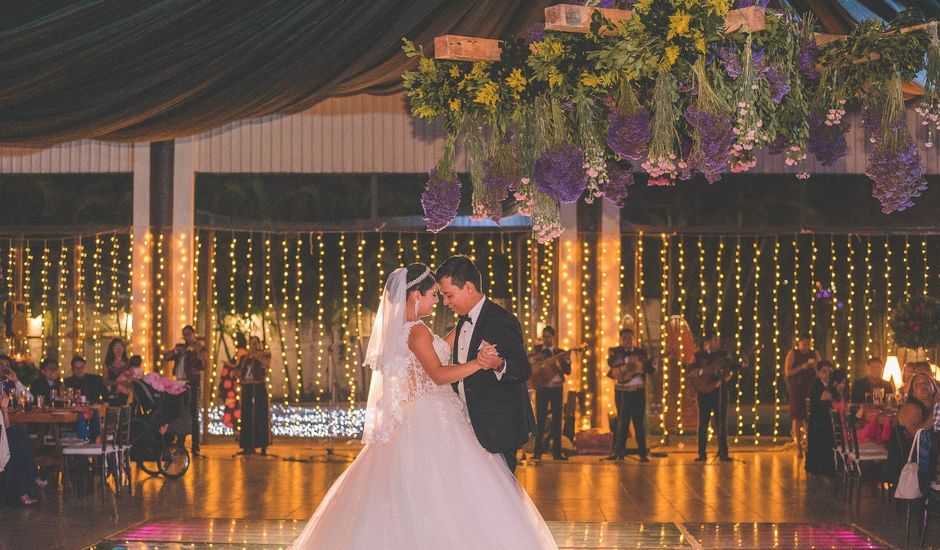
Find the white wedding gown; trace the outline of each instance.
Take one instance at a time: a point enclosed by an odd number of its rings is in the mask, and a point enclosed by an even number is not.
[[[526,493],[509,470],[502,456],[485,451],[477,440],[462,402],[450,385],[437,386],[428,376],[413,355],[409,353],[409,397],[402,411],[402,420],[386,442],[367,444],[347,470],[337,479],[292,547],[296,549],[340,550],[351,549],[376,550],[440,550],[553,549],[557,547],[546,524]],[[450,346],[438,336],[434,336],[434,347],[443,364],[449,364]],[[408,323],[404,328],[408,330],[416,323]]]

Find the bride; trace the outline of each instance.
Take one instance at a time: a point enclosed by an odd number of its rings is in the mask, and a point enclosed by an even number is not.
[[[292,547],[296,549],[556,549],[547,525],[502,458],[483,449],[474,434],[465,408],[450,385],[483,368],[493,368],[500,362],[493,347],[481,351],[478,359],[459,365],[450,365],[451,345],[431,332],[420,318],[430,314],[438,298],[438,286],[429,268],[420,263],[393,271],[388,278],[374,324],[365,362],[373,369],[361,452],[347,470],[337,479]]]

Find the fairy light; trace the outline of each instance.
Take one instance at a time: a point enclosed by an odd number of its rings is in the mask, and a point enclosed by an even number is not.
[[[363,330],[362,307],[362,299],[364,292],[364,254],[365,240],[364,236],[360,234],[357,247],[356,264],[358,277],[355,298],[356,339],[362,340]]]
[[[531,266],[527,276],[523,277],[525,294],[524,292],[526,307],[523,316],[526,323],[526,336],[527,348],[531,348],[533,344],[533,331],[531,325],[532,318],[530,305],[533,301],[533,295]],[[526,238],[526,250],[531,251],[532,243],[531,238]],[[525,266],[529,263],[524,262],[520,265]]]
[[[740,235],[736,240],[734,262],[735,276],[734,274],[736,295],[735,306],[736,329],[735,330],[735,347],[736,351],[735,356],[740,357],[742,353],[742,335],[743,331],[742,308],[743,299],[742,284],[742,268],[741,255],[742,249]],[[735,434],[734,442],[738,444],[740,435],[743,433],[743,415],[741,409],[741,402],[740,397],[742,392],[740,390],[736,393],[735,406],[735,410],[737,418],[737,430]]]
[[[187,235],[184,233],[180,233],[177,239],[178,260],[177,264],[177,268],[179,280],[178,289],[178,304],[179,308],[178,313],[179,325],[184,326],[192,322],[189,312],[186,309],[187,302],[186,297],[187,292],[192,292],[187,282],[187,266],[191,273],[192,267],[189,260],[189,251],[187,245]]]
[[[128,294],[134,296],[132,305],[137,307],[133,317],[136,329],[135,333],[137,340],[136,348],[144,358],[144,368],[156,370],[157,361],[153,354],[154,332],[150,330],[154,319],[152,310],[154,285],[152,280],[153,272],[153,234],[147,230],[143,235],[141,245],[135,250],[136,242],[132,234],[129,243],[128,267],[132,274],[137,280],[136,286],[131,280],[128,284]],[[139,261],[133,261],[136,253]]]
[[[420,262],[420,253],[419,238],[417,232],[413,236],[412,246],[414,258],[412,262]]]
[[[84,245],[83,238],[79,237],[78,241],[77,260],[75,267],[75,271],[76,293],[75,297],[76,311],[76,319],[75,319],[77,339],[73,346],[73,355],[77,349],[79,353],[84,355],[85,351],[85,280],[85,269],[87,254],[87,250]],[[161,256],[161,266],[162,264],[162,254]]]
[[[402,237],[402,233],[400,231],[397,236],[396,248],[397,252],[397,267],[404,267],[404,260],[403,255],[404,249]]]
[[[385,238],[384,233],[379,233],[379,242],[376,259],[378,284],[377,289],[377,293],[380,299],[383,291],[385,275],[384,268]],[[434,257],[432,252],[432,266],[434,261]]]
[[[836,274],[836,248],[834,236],[830,235],[830,260],[829,269],[831,284],[830,290],[831,294],[830,298],[831,310],[830,320],[831,334],[832,360],[836,368],[840,368],[840,363],[839,334],[837,318],[838,302],[838,294]]]
[[[772,302],[773,308],[772,327],[773,333],[772,342],[774,350],[774,361],[773,365],[774,371],[772,386],[774,398],[774,413],[773,436],[773,443],[776,443],[779,435],[780,408],[780,396],[778,390],[778,379],[782,375],[781,368],[781,357],[779,312],[778,289],[781,283],[780,262],[780,244],[779,237],[775,235],[774,239],[773,262],[773,267],[774,285],[772,291]]]
[[[200,298],[199,294],[200,272],[200,258],[202,247],[200,236],[198,232],[194,232],[193,239],[193,244],[194,248],[192,274],[193,278],[192,291],[192,304],[193,302],[192,314],[194,319],[199,319]],[[210,358],[214,363],[214,350],[209,350]],[[205,330],[209,327],[203,327]]]
[[[438,265],[439,253],[439,249],[436,237],[432,236],[429,243],[430,255],[430,264],[434,270]],[[435,326],[438,309],[436,302],[434,307],[431,312],[431,327]]]
[[[904,246],[902,259],[904,272],[904,289],[903,298],[905,302],[909,300],[911,295],[911,277],[910,260],[909,256],[910,252],[910,244],[908,235],[904,235]]]
[[[160,350],[164,344],[163,339],[164,308],[165,300],[164,277],[163,277],[165,262],[163,248],[164,235],[161,231],[157,238],[157,257],[158,265],[156,279],[157,310],[155,318],[156,336],[156,340]],[[158,359],[154,359],[155,364]]]
[[[554,277],[554,259],[555,255],[554,240],[546,244],[542,252],[543,261],[540,267],[541,274],[540,281],[541,285],[540,290],[540,301],[542,306],[541,311],[540,322],[543,326],[549,324],[551,319],[551,309],[552,305],[551,300],[553,295],[552,288],[552,284]],[[572,323],[570,309],[565,313],[569,323]],[[536,254],[539,255],[539,249],[536,247]],[[573,307],[568,303],[568,308]]]
[[[346,336],[347,343],[349,343],[348,327],[349,315],[349,300],[348,277],[346,266],[347,249],[345,241],[345,234],[341,232],[339,240],[340,268],[342,279],[341,297],[342,301],[342,308],[341,325],[344,329],[344,333]],[[350,388],[348,400],[350,409],[355,406],[355,381],[352,375],[352,368],[350,355],[349,351],[352,347],[347,345],[347,349],[344,359],[344,371],[348,387]]]
[[[561,291],[559,307],[564,311],[564,326],[566,330],[563,336],[562,347],[570,347],[574,342],[570,333],[574,332],[575,326],[574,310],[576,306],[572,297],[575,296],[575,283],[569,269],[560,269],[559,274]],[[576,254],[577,250],[573,249],[573,243],[569,240],[565,240],[565,256],[573,265],[577,265],[577,261]],[[572,376],[568,378],[569,390],[573,391],[576,387],[576,377]],[[546,264],[549,260],[551,251],[547,246],[545,251],[546,259]]]
[[[101,319],[101,299],[102,273],[101,258],[102,252],[100,235],[95,235],[93,252],[92,257],[92,267],[94,274],[94,278],[92,282],[92,296],[93,300],[92,321],[92,337],[94,356],[97,360],[100,354],[101,341],[99,336]],[[99,364],[96,359],[95,364]]]
[[[893,347],[893,334],[890,328],[890,314],[893,309],[892,304],[892,284],[891,275],[892,253],[890,245],[890,236],[886,235],[884,243],[885,259],[885,313],[885,337],[886,351],[890,351]]]
[[[699,293],[698,306],[700,317],[700,334],[704,335],[706,331],[707,321],[707,308],[705,300],[706,294],[706,278],[705,255],[705,250],[702,236],[698,236],[697,241],[699,276]]]
[[[637,241],[634,253],[634,262],[636,273],[636,286],[634,290],[634,308],[635,312],[634,316],[636,325],[634,328],[636,333],[635,336],[636,346],[641,347],[644,322],[644,301],[643,297],[644,281],[643,257],[644,253],[644,235],[642,231],[637,235]]]
[[[678,261],[677,288],[679,303],[679,315],[683,320],[686,316],[686,300],[685,277],[686,266],[685,265],[685,254],[684,239],[678,235],[677,240]],[[678,337],[679,347],[679,367],[680,371],[679,384],[679,390],[676,396],[677,431],[680,436],[684,435],[684,431],[682,409],[682,404],[685,391],[685,381],[686,373],[684,357],[684,338]]]
[[[238,268],[238,258],[236,253],[237,247],[237,237],[233,232],[231,238],[229,245],[229,260],[230,264],[229,279],[229,315],[237,325],[239,316],[237,310],[236,283],[236,276]]]
[[[41,343],[41,349],[42,359],[46,357],[47,328],[47,313],[49,293],[49,286],[48,273],[49,265],[49,247],[47,241],[43,240],[43,250],[41,258],[41,268],[40,277],[41,288],[40,307],[42,318]]]
[[[68,283],[68,276],[69,270],[67,260],[68,259],[66,242],[62,241],[60,247],[60,253],[58,263],[58,270],[57,293],[56,300],[58,311],[57,342],[57,347],[58,357],[63,358],[63,346],[65,339],[65,332],[68,321],[68,312],[66,306],[66,290]]]
[[[663,373],[663,384],[661,404],[662,410],[660,419],[661,437],[661,443],[665,444],[668,438],[668,429],[666,420],[668,412],[669,375],[668,360],[666,353],[666,339],[668,311],[670,265],[668,261],[668,253],[670,245],[670,237],[663,232],[660,236],[661,240],[661,249],[660,260],[662,267],[662,275],[660,283],[661,289],[661,315],[660,340],[661,347],[660,351]]]
[[[289,247],[290,241],[286,235],[281,235],[281,248],[282,252],[281,265],[282,274],[281,278],[280,297],[280,309],[276,308],[277,322],[280,329],[282,323],[288,322],[289,316],[289,301],[288,284],[290,277],[290,260]],[[287,405],[291,396],[290,388],[291,388],[289,367],[290,363],[288,359],[286,341],[283,330],[279,330],[282,347],[282,359],[284,370],[285,381],[284,404]],[[294,343],[295,355],[297,350],[297,343],[296,340]]]
[[[303,358],[300,331],[303,321],[303,310],[301,298],[303,283],[303,268],[302,255],[303,241],[302,236],[298,235],[296,242],[295,254],[294,258],[296,271],[294,293],[294,304],[296,312],[296,321],[294,327],[294,341],[296,353],[296,371],[295,402],[300,403],[302,396],[302,391],[304,386],[302,369]],[[364,276],[359,279],[364,282]]]
[[[513,255],[514,241],[511,237],[509,237],[507,246],[505,234],[501,234],[501,249],[503,254],[507,261],[507,292],[512,312],[514,316],[519,316],[517,293],[515,288],[514,259]],[[526,334],[530,337],[530,331],[526,330]],[[434,261],[432,254],[432,262]]]
[[[587,328],[592,326],[590,315],[591,307],[589,287],[590,283],[590,274],[587,268],[589,264],[590,250],[588,241],[584,238],[582,246],[582,259],[581,264],[583,269],[581,276],[582,312],[582,323],[581,328],[582,338],[586,340],[589,334]],[[592,425],[592,397],[588,377],[591,362],[592,351],[590,345],[582,351],[581,387],[585,394],[585,413],[582,418],[582,429],[589,429]],[[474,244],[471,239],[471,250]]]
[[[315,381],[318,397],[322,388],[322,374],[324,363],[324,354],[325,340],[323,300],[325,296],[325,275],[324,266],[325,246],[322,233],[317,233],[316,237],[317,249],[318,253],[317,258],[317,291],[316,295],[317,327],[317,361]]]
[[[608,270],[610,254],[608,247],[608,238],[601,236],[599,239],[600,253],[597,258],[597,265],[600,276],[597,282],[596,294],[599,300],[599,305],[598,309],[600,317],[599,324],[601,328],[599,337],[596,342],[596,356],[601,357],[612,340],[607,321],[607,292],[600,286],[609,281],[612,275]],[[613,404],[610,398],[612,387],[609,383],[610,379],[605,376],[599,379],[600,383],[597,391],[602,397],[602,404],[608,415],[613,412]],[[615,319],[619,320],[620,302],[620,286],[622,286],[622,276],[618,275],[616,295],[612,298],[613,303]],[[618,262],[619,270],[622,271],[622,262]],[[619,249],[616,257],[620,258]]]
[[[810,334],[815,341],[816,329],[816,299],[815,301],[816,279],[815,270],[818,252],[817,243],[814,235],[811,238],[811,255],[809,267],[810,277],[810,305],[809,309],[810,313]]]
[[[31,299],[30,299],[32,291],[32,273],[33,259],[32,249],[29,241],[27,239],[24,246],[24,285],[21,294],[21,298],[25,303],[26,307],[27,317],[31,318]]]
[[[450,250],[450,254],[452,255],[456,255],[457,254],[458,246],[457,234],[452,234],[452,241]]]
[[[207,315],[207,320],[210,320],[212,339],[212,346],[213,352],[216,347],[216,343],[219,337],[217,327],[218,323],[212,322],[219,309],[218,290],[217,278],[218,268],[216,256],[219,250],[217,233],[213,232],[208,257],[208,270],[210,274],[210,284],[212,284],[211,307]],[[218,372],[218,361],[213,361],[212,384],[211,383],[212,395],[212,403],[217,403],[218,384],[216,383]]]
[[[119,290],[118,275],[119,266],[118,245],[119,244],[117,234],[112,233],[110,237],[109,255],[110,261],[110,282],[109,305],[109,314],[114,315],[116,323],[119,324],[118,305],[118,294]]]
[[[265,322],[273,324],[280,328],[280,321],[278,315],[278,311],[274,304],[273,298],[274,292],[274,284],[272,274],[272,259],[273,255],[272,248],[271,235],[267,233],[264,237],[264,249],[263,253],[264,259],[264,300]],[[281,363],[284,373],[283,400],[284,398],[285,406],[290,395],[290,385],[286,354],[286,346],[284,336],[282,330],[277,330]]]
[[[487,282],[487,286],[491,294],[495,295],[495,276],[493,263],[494,259],[495,251],[494,243],[492,239],[492,235],[488,235],[487,242],[487,247],[486,251],[487,255],[487,267],[486,267],[488,275]],[[512,285],[509,282],[507,286]]]
[[[853,245],[853,235],[847,235],[847,245],[848,249],[847,260],[848,265],[846,270],[849,290],[847,301],[847,309],[848,363],[848,368],[849,374],[855,368],[856,354],[856,346],[854,325],[855,309],[855,290],[856,286],[855,275],[855,248]]]
[[[795,234],[792,241],[794,263],[793,276],[791,291],[794,325],[793,327],[794,341],[798,339],[801,331],[800,310],[799,276],[800,268],[800,257],[799,238]]]
[[[927,237],[924,235],[921,242],[921,252],[923,260],[924,271],[923,280],[923,296],[927,297],[929,293],[929,262],[927,246]]]
[[[865,266],[866,285],[863,297],[864,303],[865,335],[865,355],[864,360],[871,356],[872,346],[873,344],[871,315],[872,299],[871,291],[872,281],[872,245],[870,236],[866,236],[866,247],[864,260]]]
[[[716,311],[713,326],[716,335],[721,337],[720,325],[722,317],[725,291],[726,286],[725,275],[722,268],[723,262],[725,245],[724,238],[720,236],[716,256],[716,276],[717,282]]]
[[[761,337],[760,306],[760,273],[761,247],[759,243],[759,239],[755,238],[753,245],[754,253],[754,338],[755,342],[759,342]],[[756,352],[754,358],[754,400],[751,411],[753,415],[752,420],[752,431],[754,435],[754,444],[758,445],[760,434],[757,427],[760,419],[759,408],[760,404],[759,393],[759,387],[761,360],[761,352]]]
[[[253,326],[252,318],[254,303],[254,288],[253,284],[254,270],[254,244],[253,233],[249,232],[246,239],[247,243],[247,263],[246,286],[246,311],[245,316],[247,327],[247,331],[250,338]]]

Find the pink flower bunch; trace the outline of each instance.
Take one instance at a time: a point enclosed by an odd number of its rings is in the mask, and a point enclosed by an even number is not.
[[[642,168],[650,174],[651,178],[648,183],[650,185],[657,185],[666,186],[673,185],[680,170],[686,169],[687,165],[683,160],[677,158],[676,153],[670,153],[666,156],[660,156],[656,158],[649,158],[641,164]]]
[[[824,123],[824,124],[828,126],[840,125],[846,112],[844,107],[846,103],[846,99],[840,99],[838,102],[839,107],[828,109]]]
[[[532,216],[532,212],[535,202],[529,177],[524,177],[520,179],[520,184],[514,194],[515,199],[518,201],[517,210],[519,214],[528,217]]]
[[[736,141],[731,150],[731,172],[736,173],[745,172],[755,167],[757,162],[753,151],[761,142],[766,141],[763,130],[763,121],[758,118],[756,110],[745,101],[741,101],[736,106],[736,118],[733,130],[736,137]]]
[[[927,137],[924,143],[924,148],[932,148],[934,144],[934,139],[937,133],[940,133],[940,96],[934,96],[929,100],[925,100],[919,105],[915,107],[915,112],[922,118],[921,125],[926,127],[927,133]]]
[[[585,196],[585,202],[589,204],[593,203],[595,199],[601,197],[609,179],[606,160],[605,161],[603,150],[597,149],[590,149],[585,152],[585,160],[583,167],[588,178],[587,193]]]
[[[540,216],[534,216],[532,229],[536,239],[539,244],[544,244],[561,236],[564,231],[559,219],[544,219]]]
[[[809,179],[810,175],[806,168],[807,153],[803,147],[796,145],[791,145],[786,151],[784,162],[786,166],[797,167],[799,170],[796,175],[797,179],[804,180]]]

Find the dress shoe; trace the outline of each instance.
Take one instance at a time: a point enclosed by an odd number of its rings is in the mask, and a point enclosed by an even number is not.
[[[641,455],[639,459],[640,462],[645,463],[649,462],[649,460],[648,456],[644,455]]]
[[[700,456],[694,460],[696,461],[694,462],[706,462],[707,460],[708,459],[704,456]]]
[[[558,461],[567,461],[569,460],[568,457],[567,457],[563,455],[553,455],[553,460]]]
[[[733,460],[729,457],[731,456],[723,455],[721,455],[718,457],[721,462],[730,462]]]

